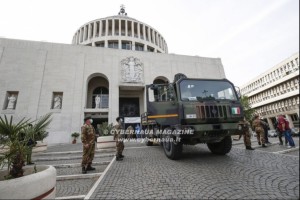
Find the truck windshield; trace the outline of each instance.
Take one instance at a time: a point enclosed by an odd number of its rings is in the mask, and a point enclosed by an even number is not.
[[[180,90],[181,100],[184,101],[214,100],[218,99],[229,100],[237,100],[236,94],[234,89],[233,88],[232,84],[226,81],[203,80],[202,80],[182,80],[180,83]]]

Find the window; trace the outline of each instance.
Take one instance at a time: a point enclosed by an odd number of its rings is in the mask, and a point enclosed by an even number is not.
[[[111,48],[118,49],[118,41],[108,41],[108,48]]]
[[[128,41],[122,41],[122,49],[128,50],[132,50],[132,42]]]
[[[182,80],[180,83],[180,88],[181,100],[189,101],[206,100],[213,100],[217,99],[224,100],[237,100],[237,99],[234,88],[233,87],[229,82],[224,81],[220,81],[188,80]]]

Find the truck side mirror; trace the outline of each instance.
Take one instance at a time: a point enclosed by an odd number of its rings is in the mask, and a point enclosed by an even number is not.
[[[238,99],[241,99],[241,95],[240,88],[236,86],[235,85],[235,89],[237,93]]]

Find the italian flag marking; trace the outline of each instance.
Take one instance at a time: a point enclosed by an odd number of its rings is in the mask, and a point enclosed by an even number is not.
[[[232,107],[231,110],[232,110],[232,114],[242,114],[240,112],[240,108],[238,107]]]

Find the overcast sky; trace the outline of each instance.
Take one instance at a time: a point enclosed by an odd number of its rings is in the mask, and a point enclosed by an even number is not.
[[[124,4],[129,17],[134,18],[151,26],[161,33],[168,45],[169,53],[206,57],[218,57],[222,59],[227,78],[239,86],[254,78],[293,54],[299,51],[299,0],[175,0],[169,1],[163,0],[66,0],[0,0],[0,37],[70,44],[75,31],[82,25],[92,20],[115,15],[119,12],[120,5]]]

